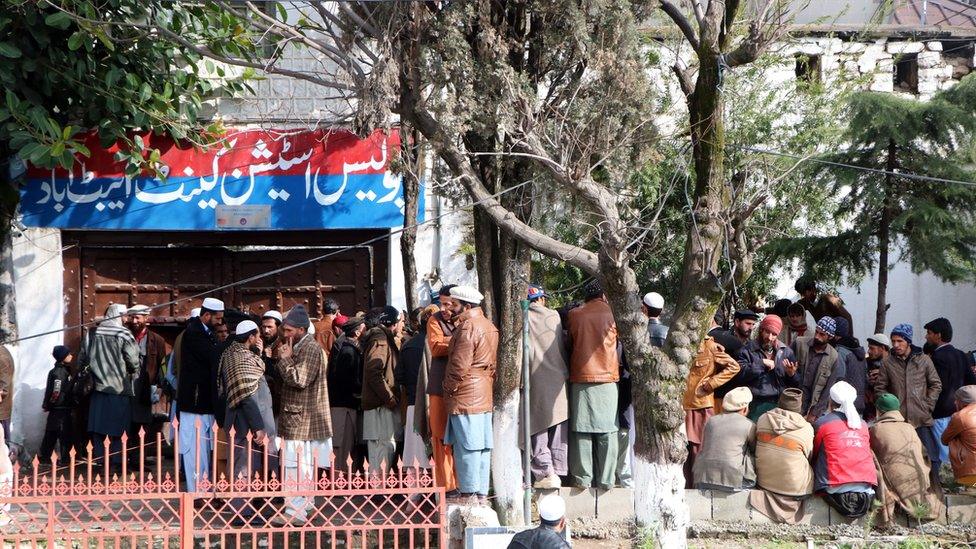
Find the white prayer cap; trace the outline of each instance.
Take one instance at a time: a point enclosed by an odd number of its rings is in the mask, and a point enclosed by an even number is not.
[[[209,297],[204,299],[202,304],[202,308],[215,312],[220,312],[224,311],[224,304],[221,300],[214,298]]]
[[[830,391],[830,397],[835,403],[839,405],[839,409],[846,417],[848,426],[853,429],[858,429],[861,425],[861,419],[854,404],[857,397],[857,393],[856,389],[845,381],[838,381],[832,387]]]
[[[245,320],[240,322],[237,326],[235,331],[236,335],[243,335],[253,331],[257,331],[258,327],[256,323],[250,320]]]
[[[278,311],[274,310],[269,310],[263,314],[262,318],[271,318],[276,320],[280,323],[282,322],[283,318],[282,314]]]
[[[655,292],[651,292],[644,295],[643,299],[643,303],[649,308],[656,309],[663,309],[665,302],[663,296]]]
[[[468,286],[456,286],[450,289],[450,297],[464,302],[476,305],[480,304],[483,301],[484,297],[479,291],[472,287]]]
[[[539,499],[537,503],[540,518],[547,521],[554,522],[562,519],[565,515],[565,501],[558,494],[549,494]]]
[[[192,309],[191,310],[189,317],[192,318],[196,318],[200,316],[200,312],[201,308],[197,307]]]
[[[150,307],[143,305],[134,305],[127,310],[126,315],[150,315]]]

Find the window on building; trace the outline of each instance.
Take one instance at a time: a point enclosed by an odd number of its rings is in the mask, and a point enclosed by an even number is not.
[[[806,85],[817,84],[821,83],[822,79],[822,73],[821,56],[815,55],[800,54],[795,57],[795,72],[798,83]]]
[[[896,91],[902,91],[917,94],[919,77],[918,57],[916,53],[907,53],[901,55],[895,59],[893,80],[894,78],[894,87]]]
[[[960,40],[956,41],[942,41],[944,62],[953,68],[952,80],[959,80],[974,71],[974,46],[976,43],[972,40]]]

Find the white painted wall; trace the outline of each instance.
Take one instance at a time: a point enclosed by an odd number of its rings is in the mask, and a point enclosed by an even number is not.
[[[946,317],[952,324],[954,333],[953,344],[964,351],[976,350],[976,285],[970,284],[953,285],[941,281],[930,272],[913,273],[907,262],[897,262],[889,273],[887,301],[890,306],[886,318],[885,333],[889,333],[898,323],[910,323],[914,329],[914,343],[920,346],[924,344],[924,324],[938,317]],[[877,298],[877,275],[869,275],[858,285],[845,285],[837,288],[837,292],[844,301],[853,318],[853,334],[864,343],[866,338],[874,333]],[[799,298],[792,286],[800,274],[797,270],[779,270],[780,283],[776,290],[776,295],[794,300]]]
[[[443,284],[464,284],[477,286],[477,275],[474,269],[470,270],[466,268],[464,258],[456,252],[464,240],[465,228],[470,222],[470,213],[466,211],[455,211],[458,207],[440,199],[427,190],[425,221],[418,231],[414,254],[417,264],[418,280],[413,290],[421,306],[429,303],[430,291],[438,288]],[[388,293],[392,305],[401,309],[406,308],[405,287],[402,260],[400,249],[400,232],[391,236],[389,244],[390,264],[390,276],[388,286]]]
[[[930,272],[914,274],[906,262],[898,262],[889,274],[889,282],[887,290],[887,302],[891,305],[887,315],[885,331],[890,332],[897,324],[906,322],[912,324],[914,331],[914,343],[920,346],[924,343],[924,324],[938,317],[948,318],[953,326],[953,345],[965,351],[976,349],[976,286],[969,284],[954,285],[942,282]],[[875,313],[877,301],[877,276],[870,276],[860,286],[839,288],[839,292],[853,316],[855,335],[861,339],[874,333]]]
[[[16,321],[20,338],[64,328],[63,264],[62,260],[60,231],[51,229],[28,229],[12,240],[12,251],[16,297]],[[63,343],[62,332],[29,339],[8,347],[15,359],[14,398],[11,431],[12,442],[22,445],[29,454],[39,449],[47,418],[41,407],[47,376],[54,363],[51,354],[53,347]]]

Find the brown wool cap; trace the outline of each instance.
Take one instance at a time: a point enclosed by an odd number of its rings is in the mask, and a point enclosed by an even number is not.
[[[802,392],[800,389],[792,388],[786,388],[780,396],[777,405],[779,408],[796,413],[800,413],[802,404]]]

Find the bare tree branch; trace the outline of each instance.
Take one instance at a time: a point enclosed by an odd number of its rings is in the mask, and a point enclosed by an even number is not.
[[[671,68],[676,75],[681,89],[686,98],[691,96],[694,92],[695,88],[695,83],[692,78],[687,69],[683,69],[677,62]]]
[[[194,44],[180,35],[160,26],[154,26],[155,30],[169,39],[201,55],[227,64],[258,69],[266,72],[283,75],[310,82],[321,86],[334,88],[346,91],[356,91],[357,87],[334,80],[330,80],[317,77],[306,71],[297,71],[286,69],[272,65],[267,65],[230,57],[218,54],[207,48]]]
[[[420,105],[415,104],[409,113],[411,120],[428,139],[439,155],[448,165],[474,200],[480,202],[478,207],[485,211],[502,230],[523,242],[536,251],[559,259],[577,267],[592,275],[599,273],[599,262],[596,254],[582,248],[562,242],[546,235],[518,219],[514,213],[503,207],[497,199],[492,198],[466,156],[445,133],[440,125],[430,113]]]
[[[661,0],[661,8],[675,23],[679,28],[689,43],[696,52],[699,48],[699,40],[693,28],[688,20],[678,7],[669,0]],[[697,10],[700,11],[700,5]]]

